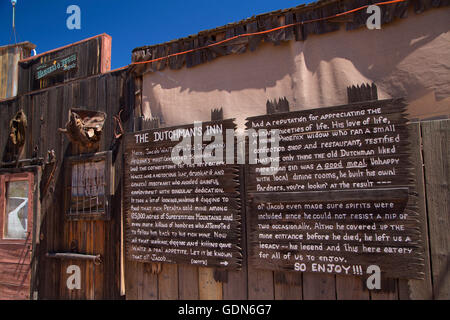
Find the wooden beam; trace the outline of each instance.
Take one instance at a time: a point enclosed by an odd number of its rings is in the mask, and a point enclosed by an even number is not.
[[[77,254],[79,253],[47,253],[46,255],[48,258],[63,259],[83,260],[95,261],[97,263],[102,263],[101,256],[99,255]]]
[[[421,123],[422,131],[425,178],[426,197],[429,222],[429,230],[434,298],[440,300],[446,300],[450,299],[450,267],[449,263],[450,259],[450,194],[449,190],[450,172],[450,120],[442,120],[440,121],[429,121]]]

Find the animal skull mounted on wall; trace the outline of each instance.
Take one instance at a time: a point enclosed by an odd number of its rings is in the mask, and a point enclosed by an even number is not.
[[[77,149],[76,153],[91,153],[98,152],[104,124],[107,115],[103,112],[93,111],[81,109],[69,109],[69,119],[64,129],[59,129],[60,132],[64,132],[72,143]]]

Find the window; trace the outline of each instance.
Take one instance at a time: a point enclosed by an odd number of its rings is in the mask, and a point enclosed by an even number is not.
[[[66,158],[66,217],[70,219],[109,219],[109,214],[108,209],[111,193],[112,178],[111,157],[111,152],[104,152],[100,153]]]
[[[69,214],[89,213],[90,214],[97,212],[103,212],[105,208],[105,161],[103,160],[97,161],[77,163],[72,166],[71,179],[71,200],[69,208]]]
[[[16,174],[4,174],[0,175],[0,226],[1,240],[10,241],[18,241],[29,240],[31,228],[32,212],[33,173],[18,173]]]

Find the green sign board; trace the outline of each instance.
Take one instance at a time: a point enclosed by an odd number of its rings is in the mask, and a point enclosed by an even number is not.
[[[77,68],[77,55],[78,54],[74,53],[65,57],[52,60],[41,64],[37,66],[36,73],[36,79],[38,80],[64,72]]]

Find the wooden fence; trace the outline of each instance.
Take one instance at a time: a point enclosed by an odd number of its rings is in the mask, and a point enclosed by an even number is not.
[[[221,282],[214,281],[214,269],[184,265],[163,264],[160,274],[152,274],[152,264],[127,261],[125,266],[126,282],[126,298],[134,300],[141,299],[167,300],[174,299],[193,299],[244,300],[248,299],[263,300],[347,300],[351,299],[374,300],[441,299],[450,299],[449,251],[450,247],[450,194],[449,190],[450,170],[449,142],[450,138],[450,120],[438,120],[410,124],[411,146],[415,164],[416,188],[414,192],[418,199],[423,239],[425,266],[425,280],[383,279],[381,290],[369,291],[361,278],[337,275],[324,275],[308,273],[298,274],[257,270],[247,266],[245,259],[242,271],[229,271],[227,281]]]

